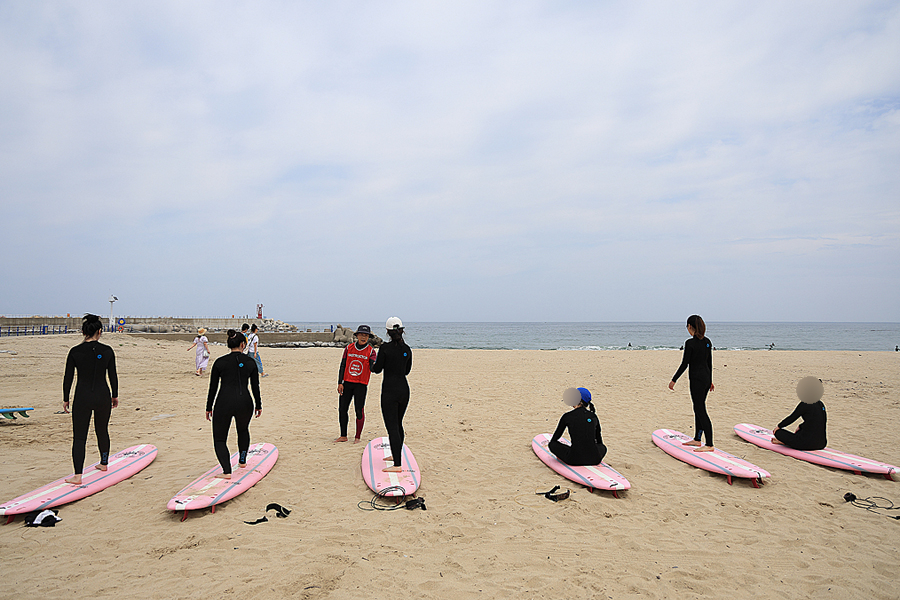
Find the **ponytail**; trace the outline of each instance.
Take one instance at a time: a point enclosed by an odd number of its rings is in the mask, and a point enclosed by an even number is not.
[[[687,325],[690,325],[694,330],[694,337],[701,340],[705,338],[706,327],[705,323],[702,318],[698,315],[691,315],[687,320]]]

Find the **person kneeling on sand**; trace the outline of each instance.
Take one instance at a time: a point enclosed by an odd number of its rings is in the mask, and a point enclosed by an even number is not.
[[[601,427],[594,408],[590,391],[585,388],[568,388],[563,394],[563,403],[573,408],[569,411],[563,414],[555,431],[548,444],[548,449],[560,460],[568,465],[577,466],[599,465],[607,452],[607,448],[603,443],[601,433]],[[559,440],[567,427],[571,438],[571,445],[562,444]]]
[[[785,445],[791,448],[799,450],[821,450],[827,446],[826,430],[827,416],[825,405],[820,401],[824,393],[824,387],[820,379],[811,376],[801,379],[796,388],[797,394],[801,401],[792,413],[778,424],[773,433],[772,443]],[[804,419],[794,433],[784,429],[799,418]]]

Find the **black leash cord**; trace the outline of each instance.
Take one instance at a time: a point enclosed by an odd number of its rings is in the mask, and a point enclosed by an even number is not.
[[[405,507],[403,503],[399,503],[393,506],[387,506],[378,503],[379,498],[383,500],[388,498],[387,494],[394,491],[401,491],[405,497],[405,489],[401,486],[391,486],[381,490],[370,500],[363,500],[358,503],[358,508],[367,511],[371,511],[375,510],[382,511],[391,511],[401,509]],[[395,498],[398,496],[390,496],[390,498]]]
[[[861,499],[849,492],[844,495],[844,500],[856,507],[862,508],[870,512],[895,519],[900,521],[900,516],[896,516],[876,511],[881,510],[900,510],[900,507],[894,505],[892,501],[884,497],[874,496]],[[880,500],[884,501],[887,505],[880,505],[877,501]]]

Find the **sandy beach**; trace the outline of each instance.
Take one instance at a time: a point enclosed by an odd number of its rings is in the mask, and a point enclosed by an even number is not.
[[[731,427],[745,421],[772,428],[796,406],[795,383],[813,374],[824,381],[831,447],[899,466],[900,354],[889,352],[715,352],[715,390],[707,401],[718,447],[767,469],[773,476],[760,489],[677,462],[651,443],[651,431],[663,427],[693,433],[693,418],[686,376],[671,393],[666,387],[680,360],[679,351],[465,351],[415,349],[406,442],[419,460],[427,511],[364,512],[356,504],[372,497],[360,476],[361,445],[331,443],[338,432],[336,381],[341,349],[261,349],[268,377],[262,380],[264,415],[251,423],[252,440],[275,443],[281,453],[277,465],[255,488],[217,508],[190,513],[184,522],[165,505],[178,490],[215,463],[210,430],[203,413],[208,380],[194,375],[194,354],[185,343],[159,342],[119,334],[101,338],[117,352],[121,405],[114,410],[110,427],[113,451],[144,442],[159,448],[157,461],[133,478],[83,500],[60,507],[61,522],[54,528],[25,528],[21,517],[0,528],[1,598],[347,598],[836,598],[897,599],[900,522],[844,503],[844,492],[900,500],[900,483],[824,468],[760,449],[737,438]],[[71,472],[71,419],[61,411],[61,383],[66,354],[82,337],[76,335],[0,339],[0,365],[0,406],[35,406],[31,418],[0,422],[0,500],[5,501]],[[552,432],[563,410],[561,391],[573,385],[591,389],[609,451],[605,460],[628,478],[633,487],[618,498],[567,482],[540,462],[529,447],[534,434]],[[381,376],[372,376],[363,441],[385,434],[379,407]],[[289,517],[250,526],[272,501],[294,510]],[[573,489],[571,498],[556,504],[534,494],[557,485]],[[88,464],[96,459],[96,439],[88,439]],[[211,361],[226,351],[214,345]]]

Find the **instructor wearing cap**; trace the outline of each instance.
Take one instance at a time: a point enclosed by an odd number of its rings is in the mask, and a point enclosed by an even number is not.
[[[354,443],[359,442],[365,420],[364,409],[371,369],[376,359],[376,351],[368,342],[371,331],[369,325],[360,325],[355,333],[356,341],[345,348],[340,366],[337,390],[339,394],[339,416],[340,436],[333,441],[338,442],[346,442],[349,419],[349,408],[351,400],[354,400],[356,419],[356,431]]]
[[[391,317],[386,322],[386,328],[390,341],[381,345],[372,369],[373,374],[384,373],[381,396],[381,409],[391,448],[391,457],[386,459],[392,461],[393,465],[382,469],[386,472],[400,472],[404,433],[402,421],[410,399],[410,391],[406,376],[411,372],[412,356],[411,348],[403,341],[404,326],[398,317]]]

